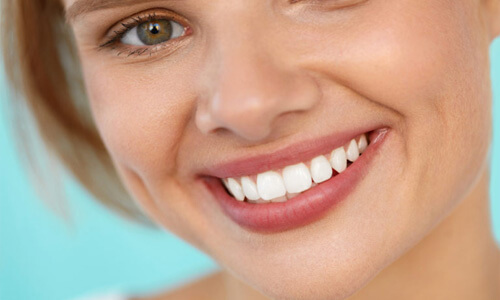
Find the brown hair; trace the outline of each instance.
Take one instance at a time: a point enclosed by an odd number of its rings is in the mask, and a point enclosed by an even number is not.
[[[19,149],[23,155],[24,161],[40,183],[47,183],[47,179],[43,178],[44,168],[39,157],[40,150],[30,129],[35,129],[43,144],[47,154],[54,157],[96,198],[105,205],[123,216],[147,225],[151,225],[149,220],[134,203],[124,188],[115,170],[110,157],[95,127],[86,97],[77,54],[72,33],[64,18],[64,9],[59,0],[3,0],[2,13],[1,36],[5,69],[10,91],[12,118]],[[56,167],[49,163],[49,168]]]

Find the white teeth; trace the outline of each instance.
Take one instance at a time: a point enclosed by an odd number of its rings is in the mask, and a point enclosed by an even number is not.
[[[258,192],[257,187],[253,180],[248,177],[242,177],[241,180],[242,187],[244,195],[250,200],[256,200],[260,199],[260,196]]]
[[[353,162],[358,159],[359,155],[359,151],[358,146],[355,140],[353,138],[350,143],[346,152],[346,156],[349,161]]]
[[[282,197],[286,195],[286,189],[281,175],[276,172],[272,171],[267,171],[269,172],[262,173],[257,176],[257,186],[258,192],[261,198],[268,201],[274,198]]]
[[[366,148],[367,148],[368,144],[367,139],[365,135],[366,134],[362,134],[358,143],[359,153],[363,153]]]
[[[317,185],[330,179],[333,175],[333,168],[337,173],[341,173],[346,170],[348,161],[352,162],[356,161],[359,157],[367,148],[369,144],[366,134],[362,134],[347,144],[334,150],[328,155],[320,155],[311,160],[309,167],[305,163],[301,163],[285,167],[280,170],[270,171],[259,174],[256,176],[244,176],[240,178],[227,178],[222,180],[228,191],[236,199],[240,201],[247,199],[248,202],[256,204],[274,202],[284,202],[293,198],[303,192]]]
[[[340,147],[332,151],[330,159],[330,163],[333,169],[334,169],[339,173],[343,172],[346,168],[347,166],[347,162],[346,153],[343,147]]]
[[[320,183],[325,181],[331,178],[333,173],[332,168],[332,167],[327,159],[322,155],[320,155],[312,160],[311,162],[311,166],[310,166],[312,178],[315,183]]]
[[[297,164],[283,168],[283,178],[287,192],[290,193],[299,193],[304,191],[310,188],[312,182],[311,175],[308,168],[304,163]]]
[[[245,194],[244,196],[242,188],[240,185],[235,179],[231,178],[229,178],[228,180],[227,178],[226,186],[230,192],[237,200],[242,201],[245,199]]]

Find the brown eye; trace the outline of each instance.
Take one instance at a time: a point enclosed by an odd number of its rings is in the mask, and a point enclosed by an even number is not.
[[[174,38],[181,37],[184,31],[183,26],[176,22],[171,20],[160,19],[158,20],[153,20],[142,23],[132,28],[126,33],[124,35],[120,41],[124,44],[135,45],[139,46],[144,45],[154,45],[162,43]]]

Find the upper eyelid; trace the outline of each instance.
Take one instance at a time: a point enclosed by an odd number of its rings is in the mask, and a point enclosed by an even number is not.
[[[170,9],[163,7],[156,7],[152,8],[149,8],[136,13],[124,18],[110,26],[105,32],[105,41],[98,45],[99,50],[110,44],[115,44],[131,29],[144,22],[148,21],[148,17],[152,16],[155,18],[149,18],[158,20],[161,19],[172,21],[181,25],[184,29],[182,36],[183,37],[191,35],[192,31],[192,27],[189,22],[185,17]],[[370,0],[327,0],[341,7],[348,7],[370,2]],[[331,5],[332,3],[324,3],[323,0],[288,0],[289,4],[309,3],[314,5],[321,4],[327,4]],[[160,44],[168,43],[169,41],[177,39],[176,37]],[[113,46],[112,50],[119,46]],[[152,46],[143,46],[147,48]],[[146,14],[147,18],[143,18]]]

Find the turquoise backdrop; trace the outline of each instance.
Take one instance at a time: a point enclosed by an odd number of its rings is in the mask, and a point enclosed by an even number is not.
[[[9,113],[5,106],[6,90],[0,73],[0,300],[21,300],[26,299],[49,300],[72,299],[77,296],[95,292],[112,290],[135,291],[148,291],[174,287],[195,276],[199,276],[217,269],[217,265],[207,257],[170,234],[149,230],[122,220],[101,207],[74,183],[68,182],[69,204],[72,215],[72,222],[68,223],[54,214],[36,196],[16,153],[12,133],[8,127],[7,118]],[[492,159],[492,183],[491,187],[493,222],[496,239],[500,240],[500,41],[497,39],[491,48],[492,58],[492,76],[494,91],[495,132]]]

